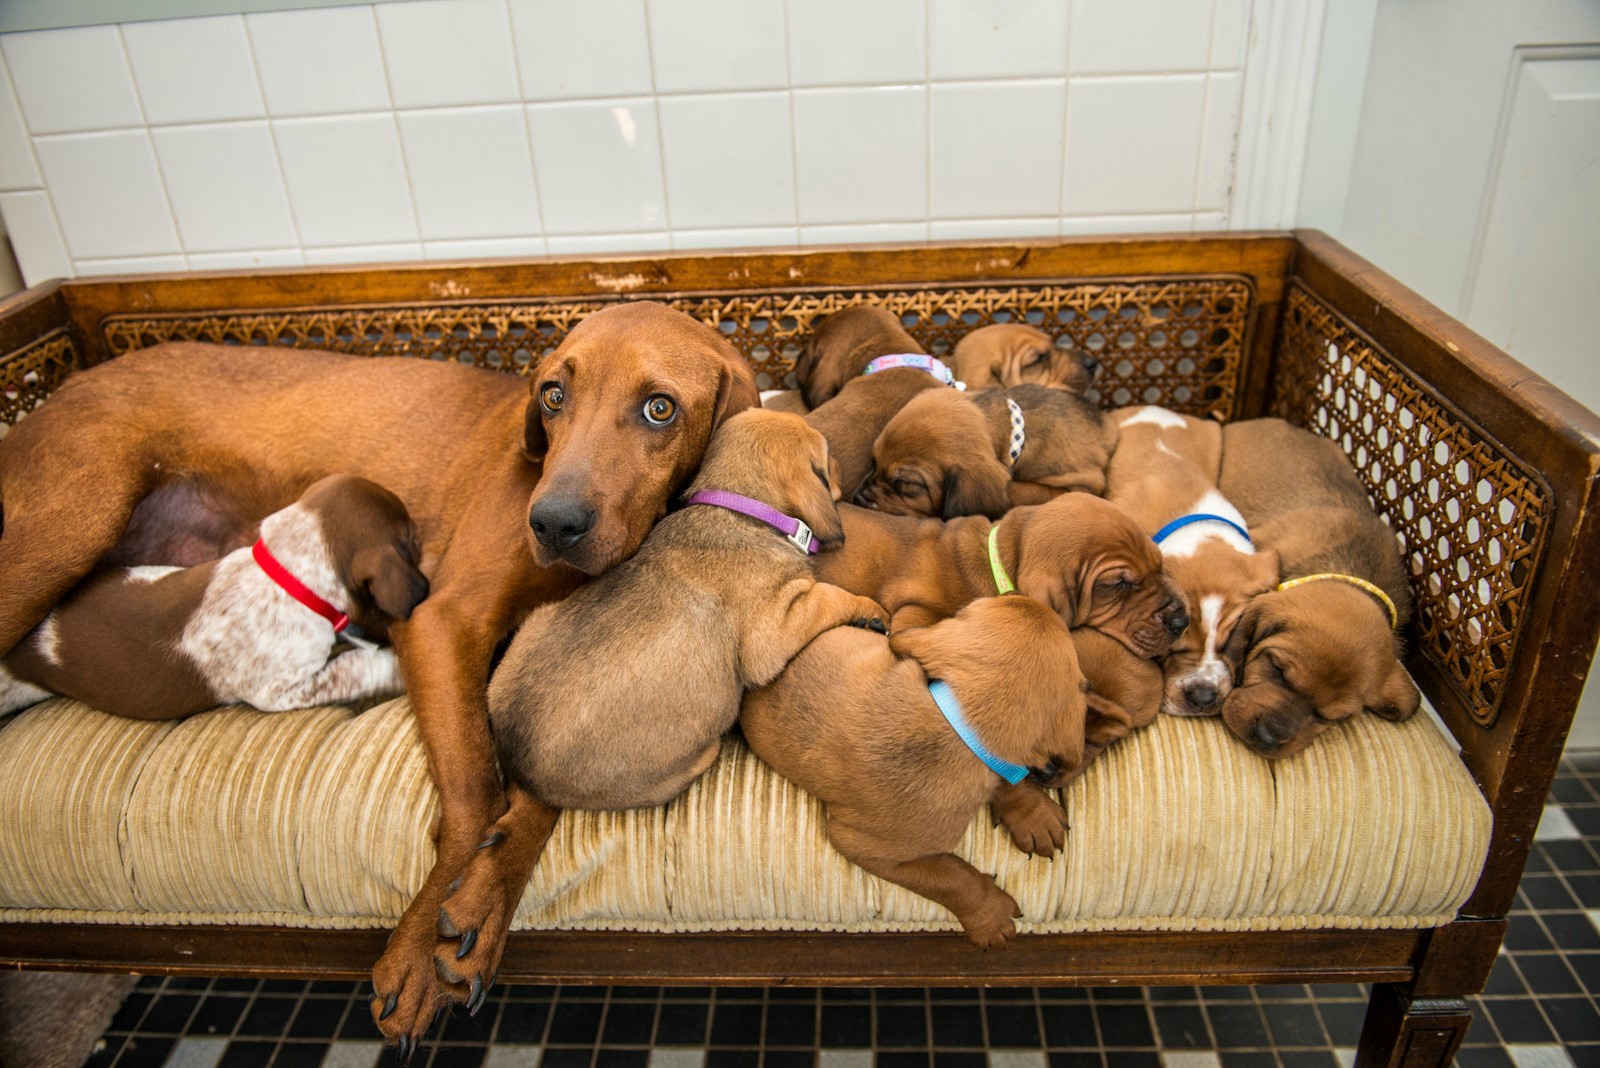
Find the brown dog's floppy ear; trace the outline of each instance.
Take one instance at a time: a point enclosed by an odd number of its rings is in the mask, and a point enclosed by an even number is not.
[[[548,449],[548,438],[543,427],[538,396],[531,396],[525,408],[525,431],[523,451],[528,458],[534,460],[542,460]]]
[[[747,409],[760,406],[760,398],[754,374],[743,357],[734,352],[727,359],[727,363],[720,372],[716,405],[711,426],[713,430],[732,416]]]
[[[389,546],[367,548],[355,555],[351,563],[351,577],[356,586],[365,590],[368,596],[379,609],[393,619],[408,620],[416,606],[429,594],[429,582],[419,569],[403,558],[396,548]]]
[[[1010,506],[1007,488],[1010,481],[1009,475],[995,463],[982,463],[972,467],[952,466],[944,475],[942,518],[947,520],[967,515],[983,515],[994,520],[1004,515]]]
[[[1415,714],[1420,706],[1420,692],[1408,674],[1399,663],[1394,662],[1380,692],[1378,702],[1368,709],[1376,715],[1391,722],[1403,722]]]
[[[1060,562],[1047,559],[1024,559],[1019,566],[1015,584],[1018,592],[1051,607],[1069,627],[1073,626],[1079,603],[1077,587]]]
[[[1235,685],[1241,684],[1245,660],[1254,641],[1261,612],[1257,603],[1253,602],[1246,605],[1240,614],[1220,652],[1221,657],[1230,665]]]

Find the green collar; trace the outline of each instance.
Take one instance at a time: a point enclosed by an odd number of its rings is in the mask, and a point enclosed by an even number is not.
[[[991,527],[988,539],[988,555],[994,581],[999,595],[1014,593],[1016,589],[1001,562],[997,544],[998,528],[997,524]]]

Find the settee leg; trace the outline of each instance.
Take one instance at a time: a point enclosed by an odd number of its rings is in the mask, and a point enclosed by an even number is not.
[[[1451,997],[1421,997],[1412,995],[1408,987],[1397,984],[1375,984],[1365,1018],[1356,1060],[1357,1068],[1443,1068],[1450,1064],[1466,1033],[1473,1017],[1464,999]]]

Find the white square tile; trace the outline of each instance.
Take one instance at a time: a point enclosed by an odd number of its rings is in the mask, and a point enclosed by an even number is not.
[[[143,118],[116,25],[2,34],[0,40],[30,132],[37,134],[107,129],[142,125]]]
[[[711,228],[789,224],[795,223],[793,151],[788,93],[666,98],[660,101],[661,134],[670,222],[674,228]]]
[[[142,130],[40,138],[34,142],[68,247],[75,259],[146,255],[181,251],[149,136]]]
[[[1059,236],[1061,223],[1055,216],[1047,217],[1002,219],[935,220],[929,223],[929,235],[931,240],[976,240]]]
[[[818,1068],[872,1068],[873,1062],[872,1050],[860,1049],[826,1049],[820,1051],[818,1057]],[[653,1062],[650,1068],[659,1068]]]
[[[743,247],[797,247],[799,243],[798,230],[793,227],[769,227],[765,228],[740,228],[697,230],[676,230],[671,233],[672,247],[677,250],[696,249],[713,249]]]
[[[785,50],[784,0],[647,0],[655,85],[657,92],[684,92],[778,88],[789,84]]]
[[[927,215],[927,90],[920,86],[796,91],[794,95],[796,166],[799,217],[802,222],[821,223],[921,220]]]
[[[4,219],[8,235],[26,284],[31,286],[55,277],[71,278],[75,273],[73,264],[60,233],[49,198],[49,194],[41,190],[0,194],[0,214]]]
[[[393,102],[399,108],[506,102],[519,99],[508,12],[503,0],[418,0],[408,3],[376,5],[376,12]]]
[[[1062,76],[1067,70],[1068,5],[1060,0],[929,0],[929,34],[931,42],[930,75],[935,79]]]
[[[1220,1055],[1214,1051],[1164,1051],[1160,1055],[1163,1068],[1221,1068]]]
[[[1215,73],[1208,76],[1208,81],[1194,203],[1198,210],[1221,210],[1227,207],[1233,184],[1241,106],[1242,75],[1235,73]]]
[[[1534,841],[1576,840],[1581,839],[1582,835],[1567,813],[1559,805],[1547,804],[1543,808],[1542,814],[1534,836]]]
[[[849,244],[920,242],[928,240],[928,224],[922,222],[910,223],[859,224],[851,225],[816,225],[800,227],[799,239],[802,246]]]
[[[670,234],[665,231],[647,233],[568,236],[552,235],[545,240],[550,255],[555,256],[606,254],[644,253],[670,250],[672,246]]]
[[[126,257],[99,259],[77,259],[76,268],[79,277],[151,273],[168,273],[183,272],[187,270],[187,259],[181,255],[162,255],[158,256]]]
[[[650,1049],[648,1056],[648,1068],[701,1068],[705,1061],[705,1050],[695,1048],[666,1047],[657,1046]],[[831,1065],[825,1060],[820,1068],[844,1068],[839,1065]],[[828,1051],[824,1051],[821,1057],[826,1058]],[[870,1060],[865,1068],[870,1068]],[[853,1065],[849,1068],[857,1068]]]
[[[1197,232],[1223,231],[1230,228],[1230,220],[1226,212],[1197,212],[1193,217],[1193,230]],[[1441,721],[1438,725],[1447,741],[1452,737],[1448,731],[1444,729]]]
[[[1214,0],[1215,5],[1210,44],[1210,67],[1214,70],[1241,69],[1244,62],[1251,4],[1251,0]]]
[[[542,1050],[542,1046],[494,1043],[489,1049],[488,1054],[483,1063],[483,1068],[536,1068]],[[651,1050],[651,1068],[659,1068],[654,1059],[655,1050]],[[698,1064],[694,1066],[683,1065],[676,1068],[698,1068]],[[328,1068],[325,1061],[323,1068]]]
[[[263,117],[264,109],[243,18],[233,15],[129,23],[121,28],[147,123],[155,124]]]
[[[789,56],[793,84],[797,86],[843,84],[865,85],[922,82],[926,77],[926,23],[925,0],[873,0],[869,4],[854,0],[806,0],[788,5]]]
[[[1186,76],[1073,79],[1069,95],[1063,213],[1069,215],[1175,212],[1192,210],[1205,95],[1205,75]]]
[[[540,233],[537,195],[526,129],[520,105],[485,108],[432,110],[399,114],[400,130],[422,238],[436,240],[526,235]]]
[[[187,257],[191,270],[246,270],[260,268],[298,267],[305,264],[303,253],[297,248],[284,249],[203,253],[189,253]]]
[[[1060,209],[1063,117],[1066,93],[1064,81],[938,85],[932,87],[931,152],[932,215],[943,218],[1056,216]]]
[[[1063,236],[1102,235],[1137,233],[1187,232],[1192,229],[1193,217],[1188,214],[1149,214],[1151,215],[1066,217],[1061,220],[1061,232]]]
[[[526,258],[546,255],[546,241],[540,237],[520,237],[514,238],[424,242],[423,249],[425,258],[430,261],[447,260],[509,258]]]
[[[1341,1068],[1354,1068],[1358,1049],[1354,1047],[1333,1047],[1333,1053]]]
[[[365,244],[416,240],[418,234],[393,115],[277,120],[273,127],[292,208],[304,246]]]
[[[308,248],[303,251],[307,266],[354,264],[380,262],[403,263],[423,260],[423,248],[421,243],[409,242],[337,247]]]
[[[1504,1048],[1517,1068],[1573,1068],[1574,1063],[1565,1048],[1559,1044],[1507,1044]]]
[[[229,1040],[225,1038],[213,1037],[191,1037],[181,1038],[164,1061],[163,1068],[215,1068],[226,1050]]]
[[[388,109],[390,102],[375,20],[371,6],[248,14],[246,21],[268,110],[273,116],[299,116]]]
[[[366,1041],[336,1040],[329,1047],[321,1063],[320,1068],[372,1068],[379,1063],[379,1058],[383,1055],[383,1042]]]
[[[290,212],[273,141],[266,121],[159,128],[151,132],[183,246],[188,252],[295,246],[299,241]]]
[[[511,0],[510,8],[523,96],[529,100],[639,95],[652,93],[648,31],[643,0]]]
[[[1075,0],[1068,46],[1071,73],[1118,73],[1204,70],[1208,65],[1213,6],[1204,0]]]
[[[579,234],[659,229],[666,223],[660,142],[654,101],[645,97],[592,103],[530,106],[527,111],[546,232]]]
[[[32,189],[42,187],[42,177],[35,163],[30,139],[12,88],[4,58],[0,54],[0,190]]]
[[[1008,1050],[990,1050],[987,1055],[989,1068],[1046,1068],[1047,1060],[1044,1051]]]

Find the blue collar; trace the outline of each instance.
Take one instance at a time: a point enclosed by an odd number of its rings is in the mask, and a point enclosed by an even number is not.
[[[1220,522],[1230,527],[1244,538],[1247,544],[1253,545],[1248,532],[1245,528],[1232,520],[1220,515],[1197,513],[1180,517],[1165,525],[1152,536],[1152,540],[1158,545],[1167,537],[1186,526],[1201,522]]]
[[[988,767],[1014,786],[1028,776],[1029,769],[1005,761],[989,752],[978,739],[976,732],[964,718],[961,707],[949,685],[942,680],[931,680],[928,684],[929,691],[939,709],[956,733],[972,752]]]

